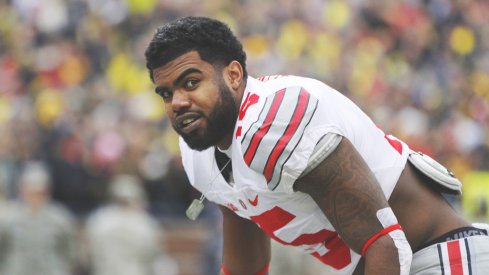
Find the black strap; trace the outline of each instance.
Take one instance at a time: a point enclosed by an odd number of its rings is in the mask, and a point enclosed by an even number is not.
[[[487,231],[488,230],[472,227],[473,226],[469,226],[467,227],[463,227],[453,230],[442,235],[430,241],[425,243],[415,250],[414,252],[416,252],[422,249],[437,243],[440,243],[458,239],[466,238],[466,237],[482,235],[488,236],[489,235]]]

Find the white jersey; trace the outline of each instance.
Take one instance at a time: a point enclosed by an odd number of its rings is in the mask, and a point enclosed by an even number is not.
[[[200,152],[191,150],[181,138],[180,144],[184,167],[192,185],[206,196],[211,201],[227,207],[240,216],[254,221],[275,240],[283,244],[296,246],[313,255],[325,264],[327,270],[332,274],[351,274],[361,256],[349,249],[338,235],[330,222],[308,194],[293,191],[293,184],[304,170],[316,144],[326,133],[336,133],[348,139],[364,159],[376,177],[386,197],[389,198],[406,163],[409,149],[404,143],[390,136],[385,135],[354,103],[338,92],[321,82],[312,79],[293,76],[275,76],[257,79],[248,78],[242,101],[239,115],[234,131],[234,138],[231,146],[232,174],[235,183],[231,186],[221,175],[211,182],[220,172],[215,160],[214,147]]]

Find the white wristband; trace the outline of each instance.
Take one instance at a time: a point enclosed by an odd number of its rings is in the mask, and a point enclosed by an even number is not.
[[[412,258],[412,251],[410,246],[403,231],[401,230],[395,230],[388,233],[394,242],[398,252],[400,267],[400,275],[409,275]],[[398,223],[397,219],[390,207],[386,207],[377,211],[377,217],[381,224],[385,228]]]

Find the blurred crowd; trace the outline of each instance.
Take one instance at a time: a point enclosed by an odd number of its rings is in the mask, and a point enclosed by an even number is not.
[[[45,168],[45,172],[49,177],[48,187],[38,179],[33,188],[48,188],[50,201],[57,204],[55,211],[65,225],[56,227],[64,233],[75,223],[85,231],[102,218],[100,213],[119,213],[105,208],[113,202],[113,182],[136,182],[142,191],[126,191],[146,202],[135,207],[147,215],[149,228],[183,220],[185,208],[198,194],[188,185],[179,157],[177,137],[164,113],[163,102],[155,94],[145,66],[144,51],[157,26],[181,16],[192,15],[210,16],[228,23],[244,44],[248,57],[248,69],[251,76],[274,74],[293,74],[318,78],[348,96],[365,110],[382,129],[406,141],[413,149],[425,152],[448,166],[464,183],[463,201],[454,200],[471,220],[488,221],[489,173],[489,2],[482,0],[402,0],[398,1],[282,0],[273,1],[251,0],[206,0],[197,2],[189,0],[0,0],[0,198],[0,224],[7,215],[7,203],[27,204],[23,184],[33,161]]]

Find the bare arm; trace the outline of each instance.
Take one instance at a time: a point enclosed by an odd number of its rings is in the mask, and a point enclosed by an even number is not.
[[[383,229],[376,216],[378,210],[389,206],[385,197],[375,177],[367,165],[349,141],[344,137],[341,142],[332,154],[327,158],[315,169],[295,183],[295,189],[310,195],[320,207],[347,245],[359,254],[363,246],[368,239]],[[367,251],[365,258],[365,274],[400,274],[399,260],[395,244],[389,236],[384,235],[372,244]]]
[[[271,256],[270,239],[254,222],[241,218],[225,207],[220,207],[223,214],[223,238],[224,242],[223,253],[223,263],[232,275],[245,275],[254,274],[263,269],[270,261]]]

